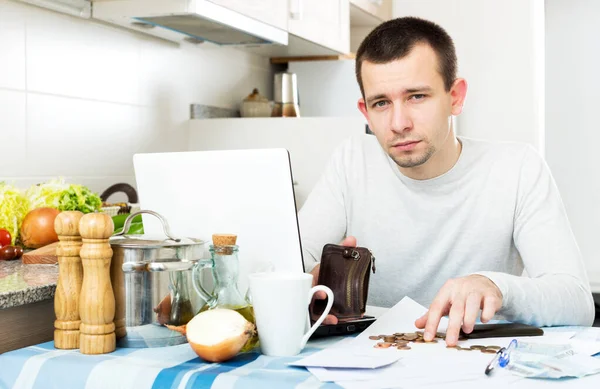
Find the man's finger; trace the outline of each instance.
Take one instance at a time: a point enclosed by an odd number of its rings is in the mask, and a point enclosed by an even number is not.
[[[338,318],[332,315],[327,315],[322,324],[325,325],[334,325],[338,324]]]
[[[445,313],[449,304],[448,298],[444,295],[443,297],[437,297],[431,305],[427,316],[424,337],[425,341],[429,341],[433,339],[437,331],[439,324],[441,318]]]
[[[483,301],[483,307],[482,311],[481,318],[482,323],[485,323],[492,319],[495,314],[500,308],[500,302],[498,298],[494,296],[486,296]]]
[[[313,277],[312,284],[313,288],[317,284],[319,276],[320,267],[320,263],[316,265],[310,273]]]
[[[352,247],[356,247],[357,245],[357,239],[353,236],[347,236],[340,244],[341,246]]]
[[[420,329],[426,328],[425,327],[427,322],[428,312],[426,312],[426,313],[415,321],[415,326]]]
[[[327,298],[327,294],[323,291],[317,291],[316,293],[315,291],[314,298],[316,299],[323,300]]]
[[[482,300],[481,294],[475,292],[468,295],[466,302],[463,323],[462,328],[465,333],[471,333],[477,319],[477,316],[481,308]]]
[[[448,326],[446,334],[446,342],[448,346],[454,346],[457,344],[460,331],[465,311],[465,302],[466,302],[464,297],[459,297],[453,301],[450,310],[449,317]]]

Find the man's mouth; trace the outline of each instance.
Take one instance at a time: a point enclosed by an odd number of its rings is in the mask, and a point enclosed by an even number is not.
[[[397,150],[404,151],[406,151],[414,149],[420,141],[403,141],[405,142],[394,143],[392,147]]]

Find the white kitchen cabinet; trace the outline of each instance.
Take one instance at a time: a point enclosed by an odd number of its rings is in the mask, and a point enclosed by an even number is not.
[[[284,0],[208,0],[211,2],[222,6],[242,14],[281,29],[287,31],[288,27],[288,1]]]
[[[290,154],[296,199],[297,208],[300,209],[311,191],[323,172],[334,150],[342,142],[349,137],[365,133],[365,118],[347,117],[318,117],[306,118],[234,118],[189,120],[189,151],[246,149],[267,148],[286,148]]]
[[[350,25],[349,4],[348,0],[290,0],[290,18],[288,24],[288,29],[289,33],[301,38],[318,44],[343,54],[349,53],[350,49]]]
[[[351,27],[374,27],[382,22],[389,20],[393,18],[393,13],[392,0],[350,0],[350,9]]]

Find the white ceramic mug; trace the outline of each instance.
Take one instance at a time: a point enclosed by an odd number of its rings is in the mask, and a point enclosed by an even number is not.
[[[293,356],[298,354],[305,346],[309,338],[329,313],[333,303],[333,293],[327,286],[319,285],[311,288],[313,276],[305,273],[269,272],[249,274],[249,288],[252,300],[261,350],[263,354],[271,356]],[[316,291],[324,291],[328,297],[327,305],[324,311],[311,328],[308,308],[313,296]],[[310,328],[307,333],[306,328]]]

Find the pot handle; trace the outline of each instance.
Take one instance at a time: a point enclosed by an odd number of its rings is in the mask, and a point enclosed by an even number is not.
[[[125,221],[122,231],[114,234],[113,236],[125,236],[128,232],[130,228],[133,219],[138,215],[146,213],[152,215],[156,217],[161,221],[165,235],[171,240],[180,243],[181,239],[173,237],[170,230],[168,223],[164,217],[156,212],[149,210],[141,210],[129,215]]]
[[[150,262],[145,265],[145,270],[152,272],[177,271],[183,271],[190,270],[194,266],[195,262],[189,261],[179,261],[177,262]]]
[[[196,261],[181,261],[179,262],[127,262],[123,263],[122,267],[122,271],[126,273],[146,271],[153,272],[176,271],[183,271],[190,270],[194,265]]]
[[[214,308],[217,304],[217,300],[215,296],[206,291],[201,284],[200,279],[202,274],[202,270],[212,268],[213,266],[212,260],[203,260],[195,263],[192,268],[192,284],[195,290],[206,302],[210,309]]]

